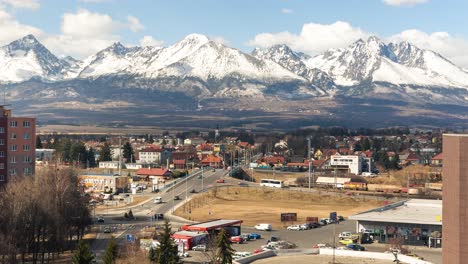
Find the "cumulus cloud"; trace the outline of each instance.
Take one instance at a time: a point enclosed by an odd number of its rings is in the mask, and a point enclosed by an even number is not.
[[[293,11],[292,9],[284,8],[280,10],[282,11],[281,12],[285,14],[289,14],[294,12]]]
[[[254,39],[249,41],[247,45],[261,47],[269,47],[278,44],[285,44],[296,50],[305,52],[311,55],[315,55],[323,52],[331,48],[340,48],[348,45],[360,38],[367,38],[370,34],[358,28],[353,27],[347,22],[338,21],[332,24],[322,24],[312,23],[304,24],[299,34],[289,33],[291,32],[267,33],[262,33],[255,36]]]
[[[230,43],[229,41],[224,38],[220,36],[212,36],[208,38],[211,38],[209,39],[215,42],[220,43],[225,45],[229,45]]]
[[[40,5],[38,0],[1,0],[0,3],[3,3],[10,6],[14,8],[20,8],[33,9],[37,9],[41,6]]]
[[[22,24],[15,19],[12,15],[4,10],[0,8],[0,44],[3,45],[8,44],[8,43],[24,36],[28,34],[33,34],[36,36],[40,36],[44,33],[40,29],[28,25]]]
[[[163,46],[164,42],[160,40],[154,39],[152,36],[146,35],[141,39],[140,38],[139,45],[144,47],[145,46],[154,46],[156,47]]]
[[[389,37],[388,40],[394,42],[407,41],[415,45],[420,48],[434,51],[447,58],[457,65],[467,68],[468,66],[468,54],[464,51],[468,51],[468,40],[460,37],[454,36],[446,32],[438,32],[428,33],[414,29],[410,29]]]
[[[144,29],[144,27],[136,17],[132,16],[128,16],[127,18],[128,22],[127,26],[131,31],[136,32],[140,31]]]
[[[422,4],[428,2],[428,0],[383,0],[384,3],[388,5],[395,6],[413,6],[418,4]]]

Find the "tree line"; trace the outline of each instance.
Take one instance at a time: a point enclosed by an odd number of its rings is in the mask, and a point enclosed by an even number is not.
[[[55,257],[66,250],[73,248],[75,243],[83,237],[86,229],[92,222],[88,205],[88,200],[77,191],[78,181],[76,173],[70,169],[49,168],[39,172],[33,177],[27,177],[9,182],[7,186],[0,192],[0,249],[0,258],[3,263],[15,263],[19,262],[42,263]]]

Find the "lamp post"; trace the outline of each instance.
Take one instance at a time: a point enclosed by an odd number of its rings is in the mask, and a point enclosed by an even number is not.
[[[201,172],[201,182],[202,186],[201,191],[203,191],[204,187],[204,180],[203,171],[203,167],[202,165]]]

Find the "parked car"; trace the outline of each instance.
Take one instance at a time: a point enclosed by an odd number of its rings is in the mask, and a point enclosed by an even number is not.
[[[111,228],[109,227],[105,227],[103,232],[106,233],[111,233]]]
[[[257,233],[250,233],[249,236],[249,238],[253,240],[260,239],[261,239],[261,235]]]
[[[154,199],[154,203],[157,204],[161,204],[162,202],[162,197],[157,197]]]
[[[348,244],[347,243],[346,248],[356,251],[365,251],[365,247],[362,246],[358,244],[350,243],[352,244]]]
[[[105,221],[103,217],[101,217],[101,216],[97,218],[97,222],[100,223],[104,223],[104,221]]]
[[[242,181],[238,182],[238,185],[241,186],[245,186],[249,185],[245,182],[240,182]]]
[[[270,240],[271,242],[275,242],[280,241],[280,237],[275,236],[271,236]]]
[[[243,240],[244,241],[249,241],[250,239],[249,234],[241,234],[240,236]]]
[[[193,247],[192,248],[193,251],[201,251],[205,252],[206,250],[206,245],[202,244],[198,245],[197,245]]]
[[[220,179],[216,180],[216,183],[225,183],[225,180],[223,179]]]
[[[303,230],[307,230],[311,228],[309,224],[308,223],[304,223],[304,224],[299,225],[302,229]]]
[[[196,191],[197,190],[194,189],[190,190],[190,193],[196,193]]]
[[[344,239],[349,238],[353,235],[352,234],[351,232],[341,232],[338,237],[340,238],[338,239]]]
[[[338,242],[343,245],[346,245],[355,243],[356,242],[352,239],[349,238],[341,240]]]
[[[243,243],[243,240],[241,236],[234,236],[230,238],[231,243],[235,243],[239,244]]]
[[[270,231],[272,230],[272,226],[273,225],[269,224],[261,223],[263,224],[258,224],[253,227],[257,230]]]
[[[155,219],[160,220],[164,219],[164,214],[160,213],[156,213],[154,216]]]
[[[266,250],[262,248],[259,248],[255,250],[254,249],[253,254],[257,254],[262,252]]]
[[[287,230],[300,231],[304,229],[299,225],[291,225],[293,226],[289,226],[288,225]]]
[[[341,221],[345,221],[345,218],[344,217],[340,215],[339,217],[338,215],[338,219],[341,223]]]
[[[177,195],[175,195],[173,199],[176,200],[180,200],[180,197]]]

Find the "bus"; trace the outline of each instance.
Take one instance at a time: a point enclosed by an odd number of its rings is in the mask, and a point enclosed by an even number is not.
[[[284,188],[283,181],[279,180],[269,179],[261,179],[260,186],[271,187],[280,188]]]

